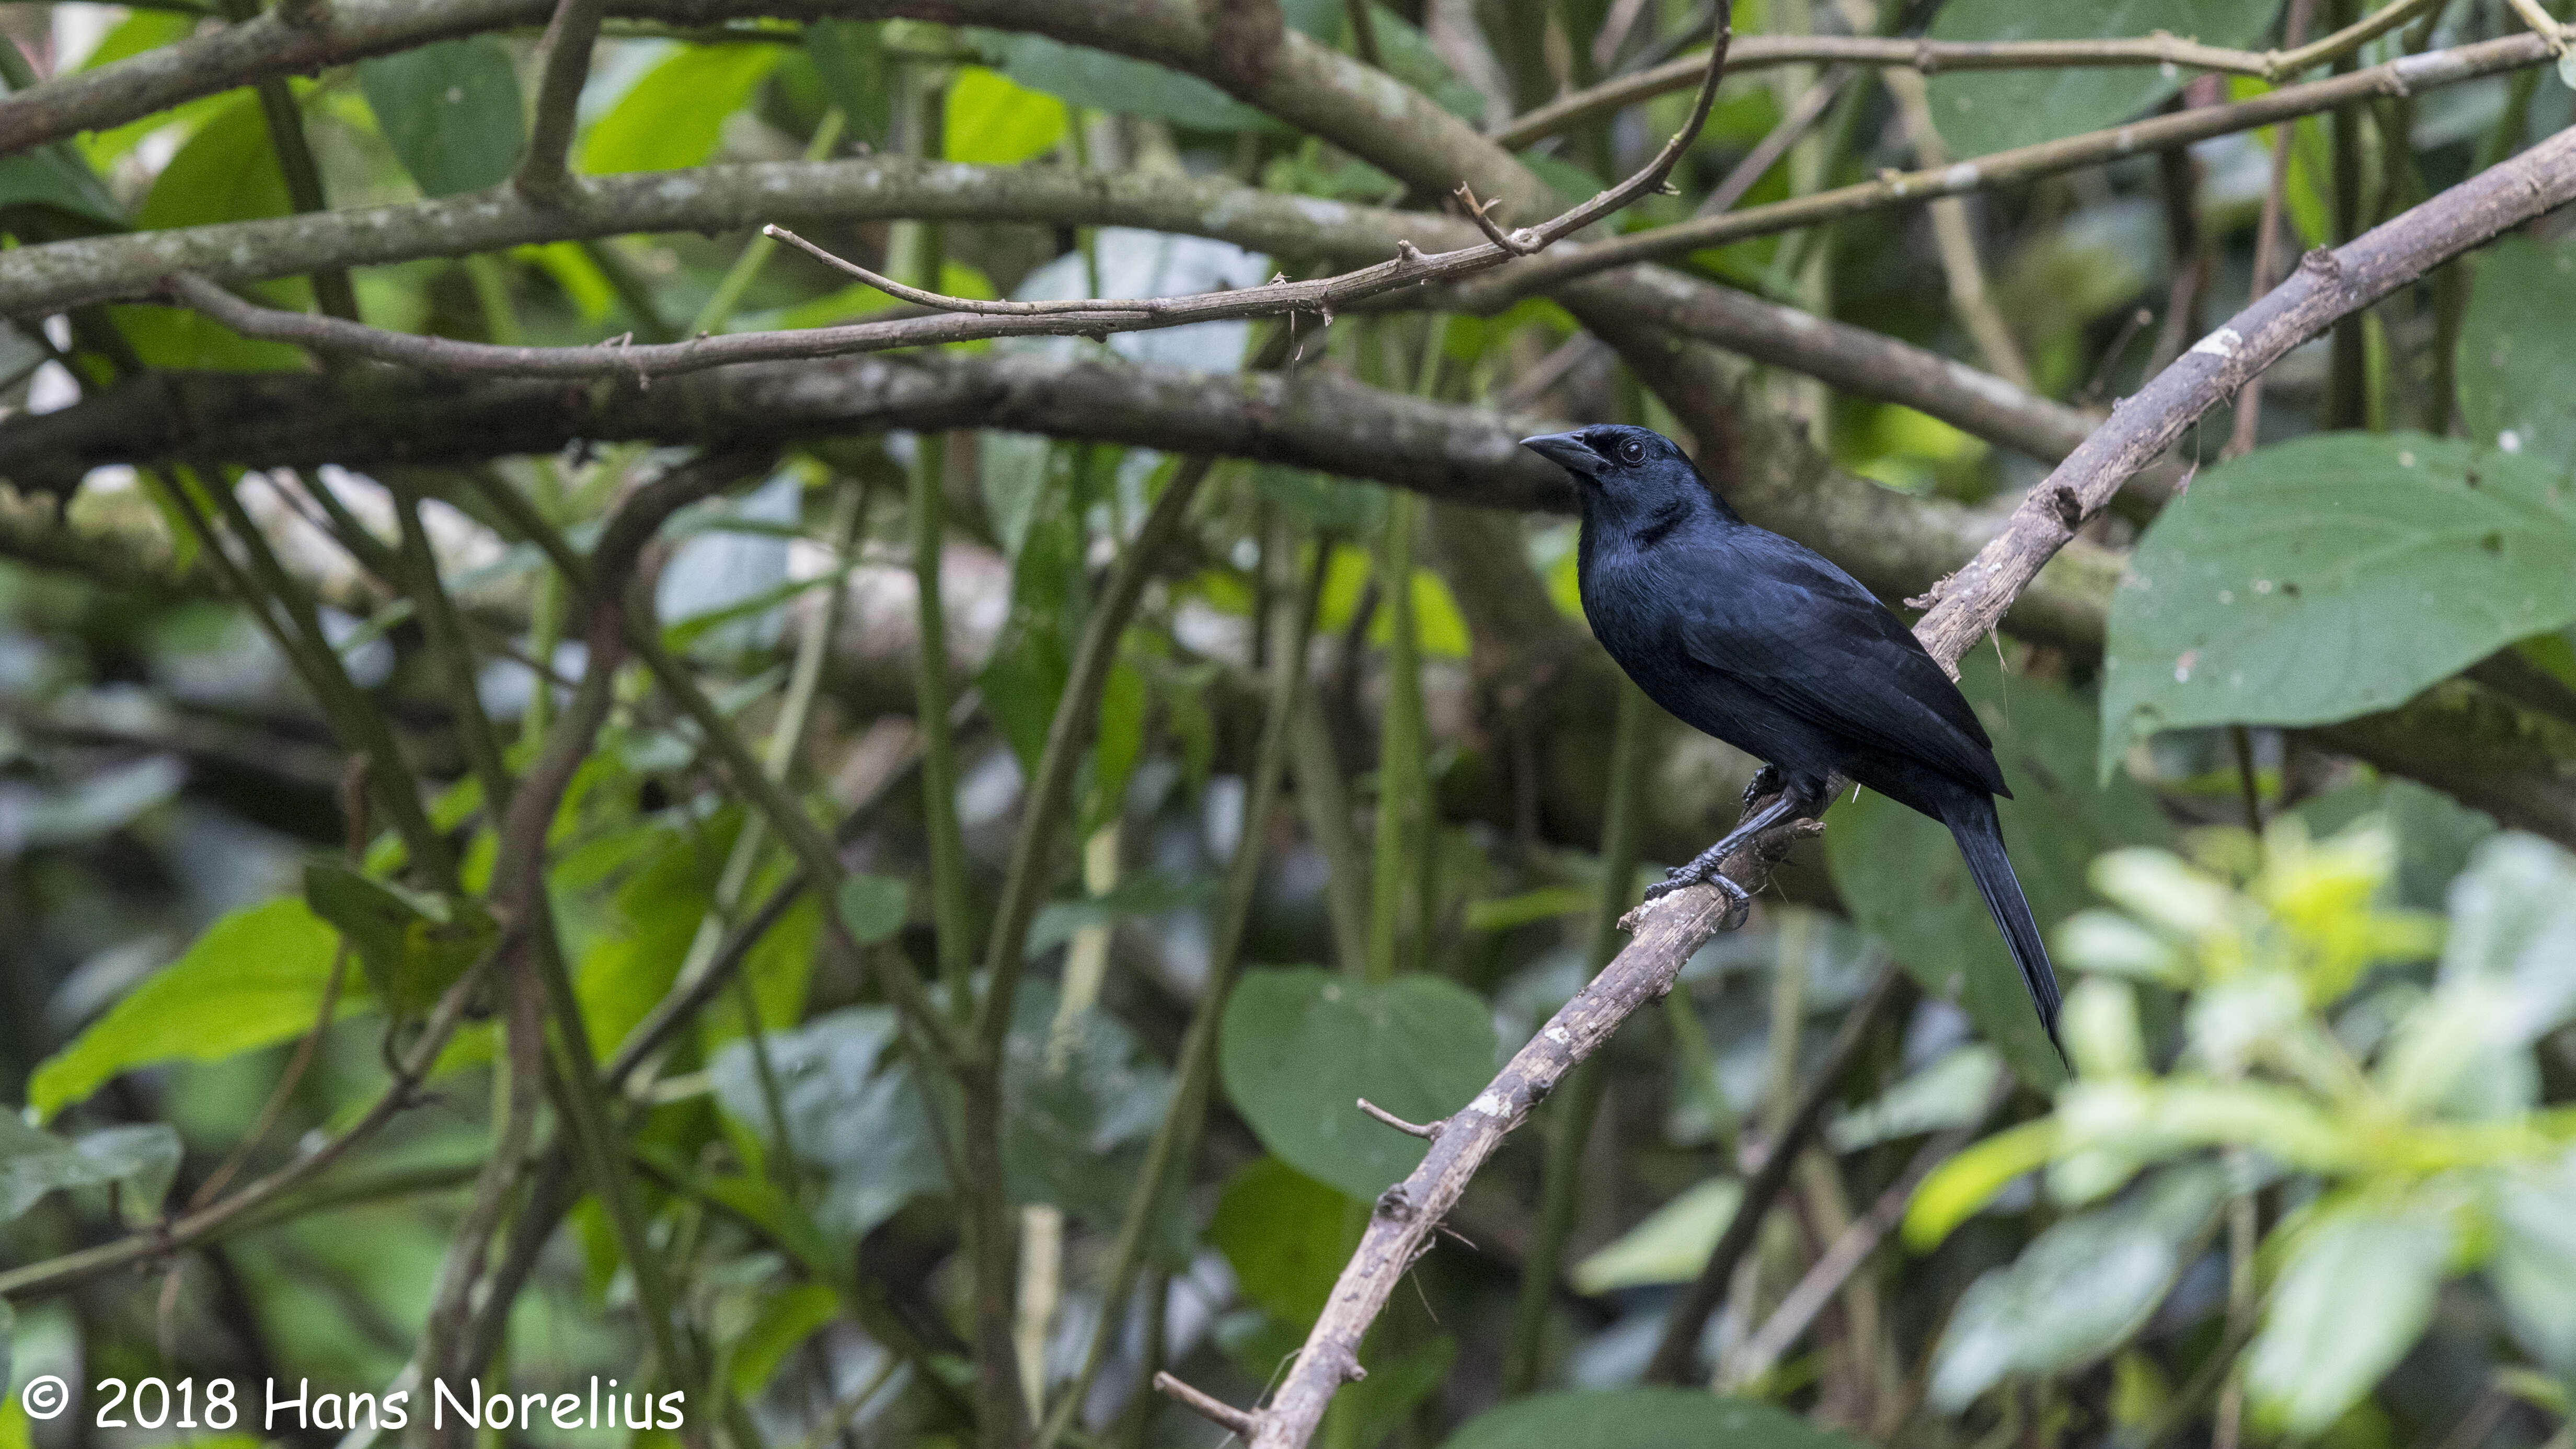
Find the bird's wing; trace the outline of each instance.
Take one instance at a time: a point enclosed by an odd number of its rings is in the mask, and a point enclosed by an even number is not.
[[[2009,797],[1985,730],[1958,687],[1901,621],[1862,585],[1820,555],[1790,540],[1749,528],[1735,531],[1724,545],[1689,552],[1673,563],[1724,587],[1694,587],[1691,579],[1674,580],[1689,604],[1683,628],[1685,649],[1695,662],[1756,688],[1805,719],[1871,749],[1921,761],[1952,777]]]

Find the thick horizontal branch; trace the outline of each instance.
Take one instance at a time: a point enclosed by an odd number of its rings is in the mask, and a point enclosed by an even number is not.
[[[1510,509],[1569,510],[1572,500],[1562,472],[1518,447],[1517,438],[1553,425],[1539,417],[1511,418],[1369,388],[1330,370],[1227,376],[1088,358],[988,353],[869,357],[828,363],[743,365],[639,388],[526,381],[461,384],[344,368],[327,374],[153,374],[94,400],[0,425],[0,474],[24,490],[61,490],[97,466],[185,457],[257,467],[340,464],[368,473],[410,465],[472,464],[510,453],[554,453],[572,441],[684,443],[718,447],[742,441],[860,435],[894,429],[998,428],[1280,463],[1379,481],[1456,501]]]

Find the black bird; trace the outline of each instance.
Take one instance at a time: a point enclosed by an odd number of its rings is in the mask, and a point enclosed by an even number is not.
[[[1831,778],[1839,773],[1949,827],[2055,1045],[2060,997],[2041,934],[2006,855],[1993,797],[2010,797],[1986,731],[1952,679],[1881,600],[1834,564],[1800,543],[1742,521],[1673,441],[1640,426],[1606,425],[1524,439],[1524,445],[1574,474],[1581,508],[1580,598],[1595,636],[1648,698],[1692,726],[1767,762],[1745,794],[1749,814],[1721,840],[1646,892],[1648,900],[1692,884],[1712,884],[1730,897],[1726,925],[1739,925],[1751,905],[1746,891],[1719,873],[1723,859],[1753,835],[1783,819],[1818,816],[1831,802]]]

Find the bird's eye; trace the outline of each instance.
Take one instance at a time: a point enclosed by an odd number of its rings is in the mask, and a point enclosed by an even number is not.
[[[1646,450],[1642,442],[1632,438],[1621,443],[1618,450],[1620,458],[1631,465],[1644,461]]]

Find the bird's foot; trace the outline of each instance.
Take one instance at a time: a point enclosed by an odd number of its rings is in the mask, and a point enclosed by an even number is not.
[[[1720,931],[1738,930],[1749,918],[1751,899],[1749,893],[1713,867],[1701,871],[1687,866],[1671,870],[1664,880],[1651,885],[1643,892],[1643,900],[1650,902],[1677,891],[1704,884],[1716,888],[1729,899],[1719,926]]]
[[[1740,803],[1742,811],[1750,811],[1756,802],[1765,797],[1779,792],[1782,787],[1782,778],[1778,767],[1766,764],[1759,768],[1745,788]]]

